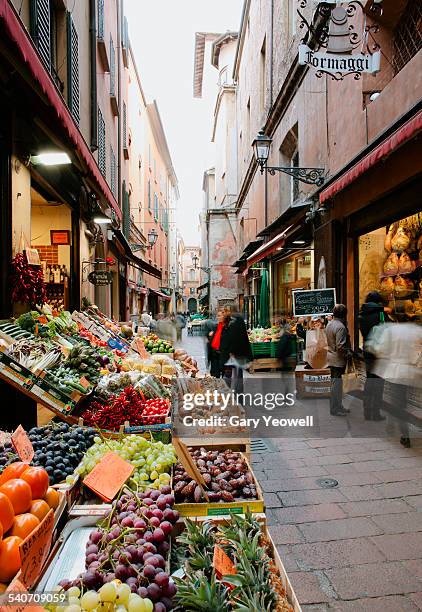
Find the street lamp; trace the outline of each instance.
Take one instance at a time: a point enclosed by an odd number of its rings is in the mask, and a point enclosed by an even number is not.
[[[155,244],[158,238],[158,235],[155,229],[155,227],[148,232],[148,243],[149,247],[148,248],[152,249],[152,248]]]
[[[324,169],[320,168],[305,168],[289,166],[290,167],[269,167],[267,164],[269,156],[272,139],[261,130],[253,142],[252,145],[254,149],[255,157],[259,165],[261,173],[262,175],[266,171],[273,176],[277,172],[281,172],[293,177],[294,179],[302,182],[308,184],[320,186],[325,182]]]
[[[192,262],[195,270],[199,269],[198,268],[198,265],[199,259],[197,255],[195,253],[192,257]]]

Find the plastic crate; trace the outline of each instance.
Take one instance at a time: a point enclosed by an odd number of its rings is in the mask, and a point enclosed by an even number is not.
[[[273,343],[267,342],[257,342],[255,343],[251,343],[251,347],[253,356],[255,358],[266,357],[270,357],[271,355],[271,344]]]
[[[270,352],[271,350],[270,356],[274,358],[278,357],[278,350],[279,342],[281,341],[272,341],[270,344]]]

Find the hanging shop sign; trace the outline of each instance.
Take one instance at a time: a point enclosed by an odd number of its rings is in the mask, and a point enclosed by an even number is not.
[[[51,245],[70,245],[70,231],[68,230],[50,230],[50,237]]]
[[[88,281],[96,286],[104,286],[112,284],[113,277],[112,273],[107,271],[93,271],[88,274]]]
[[[293,313],[295,317],[321,315],[332,315],[336,302],[336,290],[333,288],[326,288],[328,289],[306,290],[296,290],[292,291],[293,301]]]
[[[299,46],[299,64],[307,65],[316,70],[316,76],[321,77],[325,74],[330,75],[333,80],[343,80],[346,75],[353,75],[356,80],[360,79],[362,74],[366,73],[374,75],[380,71],[381,57],[380,47],[373,36],[381,29],[375,19],[382,14],[382,0],[374,0],[368,10],[373,21],[369,22],[364,14],[363,29],[359,30],[357,25],[361,20],[359,13],[363,11],[363,4],[358,0],[338,1],[330,0],[323,2],[313,2],[314,13],[312,20],[308,20],[301,10],[307,8],[308,0],[298,0],[299,6],[297,12],[300,18],[300,28],[305,30],[306,34]],[[306,43],[312,39],[314,48],[310,48]]]

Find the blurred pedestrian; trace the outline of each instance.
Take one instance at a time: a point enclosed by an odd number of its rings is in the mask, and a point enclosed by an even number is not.
[[[223,373],[223,360],[221,352],[221,345],[223,329],[228,327],[228,322],[225,311],[222,309],[217,310],[217,324],[214,329],[209,329],[207,336],[208,340],[207,349],[207,354],[210,367],[210,375],[219,379]]]
[[[186,326],[186,320],[184,316],[180,311],[176,315],[175,319],[176,329],[176,335],[177,341],[181,341],[182,339],[182,331]]]
[[[220,351],[221,351],[222,365],[224,369],[224,377],[226,381],[237,394],[243,392],[243,371],[253,359],[252,352],[245,322],[241,314],[237,312],[234,308],[227,307],[224,309],[225,319],[225,325],[222,333]]]
[[[346,319],[347,315],[347,309],[345,305],[341,304],[337,304],[334,308],[333,315],[333,320],[329,322],[326,329],[326,333],[328,344],[328,349],[327,360],[331,375],[330,414],[337,416],[346,416],[350,411],[342,406],[343,395],[343,388],[342,377],[345,372],[348,358],[351,356],[351,348]]]
[[[359,315],[359,327],[363,340],[363,352],[365,363],[366,373],[366,377],[363,400],[364,416],[365,420],[380,421],[385,420],[386,417],[380,414],[380,409],[383,404],[384,380],[372,372],[375,361],[375,356],[371,351],[370,343],[368,339],[372,331],[380,325],[384,324],[386,320],[386,316],[384,312],[384,301],[382,297],[379,293],[374,291],[369,293],[361,307]]]

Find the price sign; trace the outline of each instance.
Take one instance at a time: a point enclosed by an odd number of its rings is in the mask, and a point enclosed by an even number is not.
[[[293,313],[295,317],[306,316],[327,315],[332,314],[336,303],[336,291],[333,287],[328,289],[306,290],[296,290],[292,291],[293,301]]]
[[[80,385],[87,389],[91,387],[91,383],[83,376],[82,376],[79,381]]]
[[[26,432],[20,424],[12,435],[11,438],[14,447],[22,462],[26,463],[30,463],[34,456],[34,450],[31,442]]]
[[[35,603],[28,603],[30,600],[30,596],[25,586],[20,579],[20,572],[8,586],[5,593],[0,597],[1,601],[5,600],[5,605],[0,605],[0,612],[38,612],[45,609]]]
[[[213,559],[213,566],[219,578],[223,576],[234,575],[237,573],[236,568],[232,561],[221,547],[215,544],[214,548]]]
[[[82,483],[89,488],[103,500],[109,502],[116,496],[120,489],[133,472],[135,467],[113,452],[108,452],[102,459],[86,477]]]
[[[20,544],[19,549],[21,560],[21,575],[22,581],[27,588],[31,588],[37,581],[50,550],[53,530],[54,526],[54,511],[50,510],[43,520],[25,540]]]
[[[148,359],[151,357],[150,356],[146,349],[143,341],[139,339],[138,339],[136,343],[137,348],[140,355],[142,359]]]

